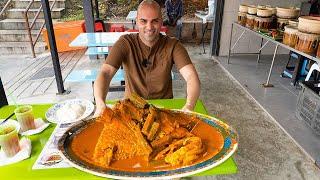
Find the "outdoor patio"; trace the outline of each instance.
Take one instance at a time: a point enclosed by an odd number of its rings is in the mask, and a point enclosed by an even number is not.
[[[263,109],[254,101],[224,69],[220,66],[218,62],[210,58],[208,54],[199,54],[203,51],[200,46],[192,44],[185,44],[194,64],[199,73],[201,84],[201,94],[200,98],[210,114],[222,119],[233,127],[239,133],[240,141],[240,146],[234,156],[238,169],[238,173],[233,175],[225,175],[196,177],[190,178],[203,180],[210,179],[255,179],[258,177],[262,179],[317,179],[320,175],[320,171],[308,157],[300,149],[291,139]],[[5,84],[5,89],[10,88],[19,103],[54,103],[65,99],[76,98],[83,98],[92,100],[92,90],[90,82],[84,83],[65,83],[65,87],[72,91],[67,95],[55,95],[57,91],[54,78],[33,80],[29,78],[43,67],[51,65],[49,54],[45,54],[36,59],[30,59],[27,57],[16,56],[8,57],[1,56],[0,62],[4,62],[0,67],[0,74]],[[72,52],[59,54],[60,60],[65,67],[62,69],[63,79],[66,78],[71,69],[92,68],[98,67],[103,60],[93,61],[83,54],[83,50]],[[173,81],[175,98],[185,98],[185,84],[177,73],[177,78]],[[108,94],[108,99],[119,99],[123,96],[122,92],[114,92]],[[26,93],[19,93],[24,89],[31,89]],[[9,97],[10,104],[13,104]]]

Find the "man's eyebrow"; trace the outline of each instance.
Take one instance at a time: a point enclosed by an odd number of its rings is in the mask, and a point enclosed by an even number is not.
[[[161,18],[156,18],[154,19],[150,20],[152,21],[161,20],[159,19]],[[147,19],[141,18],[138,19],[141,20],[147,21]]]

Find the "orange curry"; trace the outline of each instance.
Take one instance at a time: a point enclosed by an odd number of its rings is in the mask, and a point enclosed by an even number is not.
[[[142,171],[167,170],[195,164],[206,160],[217,154],[223,148],[223,137],[219,131],[201,120],[195,116],[191,116],[181,112],[170,111],[170,110],[156,108],[137,96],[132,96],[131,98],[120,101],[111,109],[106,109],[102,116],[98,118],[74,137],[71,143],[71,149],[76,156],[83,161],[103,168],[128,171]]]

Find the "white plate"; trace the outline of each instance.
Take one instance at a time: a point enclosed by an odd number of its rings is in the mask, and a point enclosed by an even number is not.
[[[70,100],[67,100],[60,103],[58,103],[49,108],[47,112],[46,113],[46,119],[51,122],[53,123],[62,124],[69,123],[73,123],[82,120],[86,118],[94,111],[94,107],[93,103],[87,100],[83,99],[74,99]],[[60,121],[56,115],[58,109],[59,109],[65,105],[67,104],[77,104],[81,105],[85,107],[85,111],[83,114],[83,115],[76,119],[73,119],[69,121]]]

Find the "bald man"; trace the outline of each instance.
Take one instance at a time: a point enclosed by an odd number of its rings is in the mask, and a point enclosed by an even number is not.
[[[99,74],[94,84],[94,94],[96,101],[96,109],[95,116],[100,115],[106,107],[105,100],[110,83],[112,78],[122,64],[125,72],[125,96],[128,97],[131,93],[135,93],[146,99],[164,99],[173,98],[171,70],[174,63],[183,77],[187,84],[187,101],[182,110],[193,110],[200,93],[200,82],[196,71],[185,48],[177,39],[160,34],[160,30],[162,23],[161,9],[157,2],[153,0],[145,0],[140,3],[137,12],[137,17],[136,21],[139,29],[139,33],[128,34],[120,37],[113,47],[105,62],[102,66]]]

